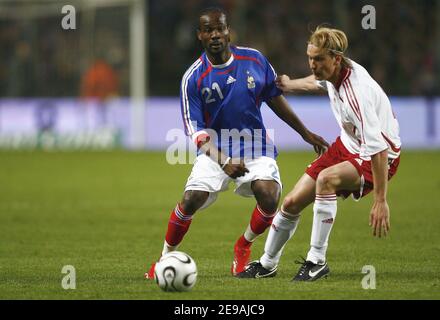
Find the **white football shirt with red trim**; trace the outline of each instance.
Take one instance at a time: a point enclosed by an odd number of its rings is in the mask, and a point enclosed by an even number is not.
[[[390,101],[384,91],[379,85],[369,74],[364,67],[351,60],[352,68],[345,68],[341,70],[340,78],[335,87],[330,81],[317,81],[317,84],[328,92],[333,113],[341,129],[341,140],[345,147],[353,154],[359,154],[360,158],[366,160],[370,160],[371,156],[388,148],[388,158],[395,159],[400,155],[401,141],[399,135],[399,124],[393,112]]]

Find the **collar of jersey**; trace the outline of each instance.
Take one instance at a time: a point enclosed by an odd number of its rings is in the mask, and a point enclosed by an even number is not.
[[[349,77],[351,72],[349,68],[345,67],[342,67],[339,77],[339,78],[335,86],[334,85],[335,89],[339,91],[339,89],[342,83]]]
[[[234,60],[234,55],[231,51],[231,56],[226,63],[220,65],[216,65],[212,64],[208,57],[206,56],[207,61],[208,61],[213,68],[224,68],[229,66]]]

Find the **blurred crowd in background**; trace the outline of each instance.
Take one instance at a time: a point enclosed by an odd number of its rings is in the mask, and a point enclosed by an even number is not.
[[[196,37],[199,10],[208,6],[221,6],[228,12],[232,31],[232,42],[238,45],[256,48],[266,55],[278,73],[299,77],[310,75],[305,53],[308,36],[315,27],[324,23],[345,31],[350,42],[347,56],[364,65],[389,95],[440,95],[440,0],[396,0],[374,1],[341,0],[337,1],[279,0],[275,1],[257,0],[225,0],[213,1],[191,0],[149,0],[147,7],[148,96],[179,96],[180,81],[184,72],[203,51]],[[92,16],[85,11],[77,10],[77,30],[63,30],[60,24],[62,13],[22,19],[0,15],[0,97],[62,97],[95,96],[103,98],[129,95],[129,9],[124,6],[98,9]],[[363,30],[361,22],[365,15],[361,11],[365,4],[373,5],[376,10],[376,29]]]

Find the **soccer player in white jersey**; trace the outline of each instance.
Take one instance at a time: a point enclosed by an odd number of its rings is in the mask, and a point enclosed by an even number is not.
[[[298,133],[319,152],[329,146],[322,138],[309,131],[291,109],[281,91],[275,85],[276,73],[266,58],[258,50],[230,45],[229,26],[225,12],[217,8],[208,8],[199,15],[198,37],[205,51],[193,64],[183,76],[181,88],[181,113],[186,132],[198,147],[198,156],[188,179],[182,199],[171,212],[163,248],[162,255],[177,249],[189,229],[193,216],[198,210],[206,208],[215,201],[219,193],[226,190],[230,181],[237,185],[235,192],[243,196],[255,196],[256,204],[246,231],[237,240],[234,247],[234,256],[231,270],[233,274],[243,271],[249,260],[251,246],[255,239],[270,226],[277,209],[281,193],[281,181],[276,160],[277,152],[274,144],[268,136],[262,119],[261,110],[263,101],[284,121]],[[154,262],[145,276],[149,279],[153,278],[155,269]]]
[[[291,192],[284,199],[280,210],[273,220],[266,242],[263,256],[257,261],[251,262],[243,272],[236,276],[243,278],[272,277],[276,275],[278,263],[285,244],[293,235],[297,227],[302,210],[313,202],[313,222],[311,238],[311,247],[305,260],[293,280],[298,281],[313,281],[327,275],[330,271],[325,258],[330,234],[337,213],[337,195],[345,198],[351,195],[356,201],[373,191],[373,204],[370,213],[369,222],[375,236],[387,235],[390,228],[390,216],[387,195],[388,180],[396,173],[399,164],[401,142],[399,136],[399,125],[393,113],[389,99],[378,84],[361,65],[347,58],[344,54],[348,46],[347,36],[340,30],[322,27],[318,27],[310,37],[307,48],[308,61],[313,74],[305,78],[291,79],[285,75],[278,77],[276,81],[278,87],[285,92],[312,92],[327,91],[334,116],[341,129],[340,135],[327,151],[310,164]]]

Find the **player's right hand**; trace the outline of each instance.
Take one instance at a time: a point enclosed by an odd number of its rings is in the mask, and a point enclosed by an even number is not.
[[[375,200],[371,209],[370,214],[369,224],[373,231],[373,236],[381,237],[382,235],[386,236],[389,232],[390,228],[390,212],[389,207],[386,200],[384,201],[377,201]]]
[[[276,80],[275,78],[275,83],[278,88],[283,91],[287,91],[288,90],[287,86],[288,82],[290,79],[290,77],[286,75],[280,75],[282,76],[277,76]]]
[[[247,173],[250,171],[246,168],[246,167],[243,160],[241,158],[238,164],[238,159],[230,159],[228,163],[224,166],[223,171],[230,177],[234,179],[243,176]]]

